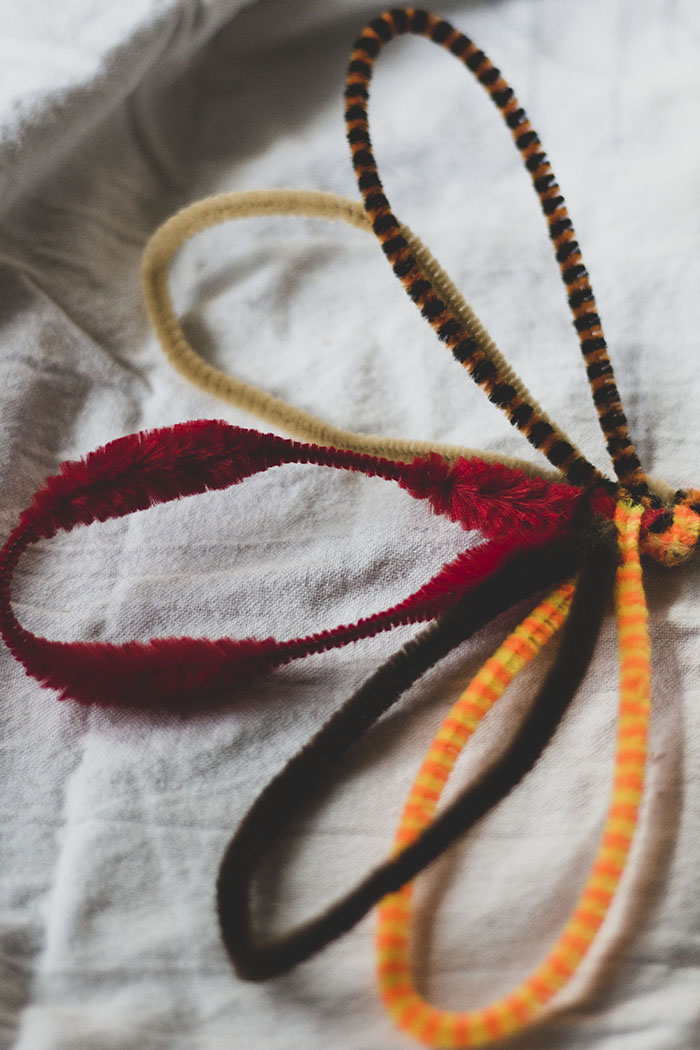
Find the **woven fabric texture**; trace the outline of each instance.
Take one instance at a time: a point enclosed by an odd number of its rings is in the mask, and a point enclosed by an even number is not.
[[[343,126],[343,79],[351,44],[378,7],[359,0],[260,0],[254,3],[135,0],[118,4],[15,4],[3,29],[5,86],[0,90],[0,525],[4,539],[42,481],[63,462],[138,429],[207,417],[255,427],[256,420],[190,386],[164,361],[140,298],[140,258],[149,236],[169,214],[207,194],[274,186],[321,189],[358,199]],[[83,708],[54,698],[0,650],[0,1048],[11,1050],[228,1050],[254,1044],[269,1050],[398,1050],[411,1044],[385,1013],[374,986],[372,916],[317,959],[264,987],[235,981],[218,934],[213,887],[224,844],[261,789],[350,693],[415,630],[410,627],[281,670],[251,686],[243,705],[193,718]],[[574,5],[555,0],[452,0],[439,11],[475,39],[517,88],[561,181],[591,276],[635,446],[646,471],[675,487],[700,484],[697,347],[700,250],[697,218],[700,14],[694,0],[596,0]],[[252,478],[245,485],[66,534],[34,547],[18,569],[14,592],[18,616],[34,633],[52,638],[123,641],[160,635],[293,637],[396,603],[464,547],[466,533],[393,485],[298,464]],[[191,239],[174,260],[170,289],[187,337],[212,364],[342,428],[491,449],[536,461],[537,454],[477,390],[411,306],[371,236],[342,226],[287,217],[222,224]],[[538,401],[594,464],[606,470],[605,450],[542,217],[511,140],[483,91],[435,46],[410,38],[386,48],[372,83],[372,141],[396,213],[436,255]],[[647,572],[654,692],[646,795],[627,868],[605,928],[548,1018],[509,1044],[521,1050],[685,1050],[700,1041],[697,983],[700,946],[700,562]],[[414,976],[428,1001],[459,1010],[491,1001],[523,980],[553,943],[583,886],[602,830],[615,745],[617,649],[612,605],[587,679],[538,767],[499,808],[419,882],[414,903],[424,968]],[[338,896],[384,856],[422,754],[466,682],[525,613],[521,608],[453,652],[375,728],[318,807],[301,814],[260,876],[255,908],[272,930],[302,920]],[[462,786],[514,732],[550,658],[545,651],[484,718],[444,795]]]

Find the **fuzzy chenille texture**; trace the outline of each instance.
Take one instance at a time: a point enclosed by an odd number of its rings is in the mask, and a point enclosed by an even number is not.
[[[118,438],[77,461],[62,463],[59,473],[47,479],[0,551],[0,636],[28,673],[65,699],[146,710],[180,710],[186,715],[230,702],[258,674],[264,674],[289,662],[372,636],[382,631],[433,618],[498,569],[507,571],[511,556],[532,547],[545,557],[552,541],[564,539],[576,548],[585,503],[582,490],[526,476],[520,471],[471,459],[449,464],[436,455],[403,463],[351,451],[302,443],[215,420],[198,420]],[[75,527],[122,517],[185,497],[228,488],[260,472],[292,462],[350,471],[396,483],[469,532],[477,528],[485,542],[474,550],[468,547],[419,588],[388,610],[363,615],[357,622],[290,639],[161,637],[116,644],[109,641],[56,641],[33,634],[19,623],[12,604],[12,576],[25,550],[34,543]]]
[[[46,476],[120,435],[208,416],[247,426],[256,422],[188,387],[161,357],[141,306],[139,273],[143,244],[165,216],[203,194],[277,185],[325,189],[359,198],[342,125],[344,77],[351,45],[380,7],[364,0],[262,0],[244,5],[141,0],[110,4],[15,4],[3,29],[5,87],[0,115],[0,336],[0,519],[4,539]],[[1,650],[0,1045],[17,1050],[225,1050],[254,1044],[269,1050],[398,1050],[411,1044],[384,1014],[373,983],[371,916],[318,958],[264,987],[235,981],[219,936],[212,889],[224,846],[259,792],[353,690],[417,628],[410,627],[290,666],[254,684],[235,708],[189,719],[58,703]],[[677,487],[698,485],[697,408],[698,183],[699,15],[695,0],[597,0],[571,5],[558,0],[451,0],[437,10],[477,42],[517,88],[563,186],[591,277],[635,447],[646,470]],[[290,637],[397,603],[465,547],[465,531],[384,482],[298,464],[251,478],[231,492],[213,492],[43,540],[19,565],[13,593],[21,623],[50,639],[121,642],[160,635]],[[211,362],[343,427],[535,455],[437,342],[366,233],[289,219],[245,221],[198,236],[177,256],[170,285],[189,338]],[[390,201],[446,268],[538,400],[596,465],[606,470],[606,455],[543,219],[509,135],[486,95],[457,62],[423,39],[389,44],[372,81],[371,121],[376,156]],[[698,561],[677,572],[647,571],[654,691],[648,791],[630,864],[605,931],[549,1020],[510,1043],[519,1050],[683,1050],[698,1044],[700,754]],[[591,670],[541,762],[498,809],[420,883],[415,930],[426,969],[415,976],[431,1002],[462,1009],[508,991],[541,960],[568,915],[595,851],[610,787],[616,701],[615,627],[609,609]],[[376,726],[317,809],[293,825],[258,878],[254,911],[270,933],[301,922],[357,882],[388,845],[422,754],[469,677],[525,612],[521,609],[451,653]],[[543,670],[533,664],[485,720],[452,778],[458,788],[482,771],[528,709]]]
[[[326,911],[267,944],[250,926],[250,896],[255,867],[264,848],[278,836],[286,821],[318,787],[320,779],[398,698],[448,651],[533,588],[533,584],[546,585],[573,567],[579,568],[582,556],[573,545],[562,548],[561,544],[544,551],[540,549],[518,557],[483,583],[386,662],[333,716],[262,792],[229,843],[219,876],[217,894],[223,936],[237,973],[247,980],[261,980],[278,975],[310,957],[349,930],[387,893],[397,891],[503,799],[528,771],[545,748],[587,668],[606,603],[606,568],[613,559],[603,547],[584,572],[588,601],[579,602],[580,611],[538,696],[513,745],[494,764],[481,780],[465,789],[418,840],[410,843],[399,855],[385,861]]]

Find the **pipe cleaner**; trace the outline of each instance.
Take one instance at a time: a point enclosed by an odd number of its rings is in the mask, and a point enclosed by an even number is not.
[[[175,254],[186,241],[205,229],[222,222],[262,216],[300,216],[331,221],[341,221],[371,234],[373,228],[362,204],[327,192],[291,189],[270,189],[222,194],[202,199],[178,211],[158,228],[145,247],[142,264],[142,286],[145,306],[165,357],[185,379],[212,395],[284,430],[290,436],[312,442],[399,460],[435,453],[450,461],[473,458],[498,462],[550,480],[559,480],[558,472],[530,461],[487,450],[476,450],[453,444],[362,434],[339,428],[207,363],[189,342],[175,312],[168,286],[168,269]],[[444,269],[415,234],[402,223],[401,230],[424,271],[487,356],[494,361],[535,405],[532,397]],[[539,413],[545,418],[544,410],[537,405]]]
[[[375,635],[394,626],[433,619],[483,577],[492,573],[518,550],[541,546],[567,533],[582,500],[582,490],[525,475],[500,464],[461,459],[451,464],[435,454],[404,463],[344,450],[305,444],[212,420],[201,420],[122,437],[78,461],[63,463],[60,473],[46,480],[0,552],[0,634],[30,675],[59,692],[60,698],[133,707],[194,707],[236,689],[251,674],[269,671],[292,660]],[[143,642],[58,642],[34,635],[18,622],[11,605],[10,589],[13,571],[29,545],[75,527],[126,515],[185,496],[229,487],[260,471],[294,462],[351,470],[396,482],[417,499],[427,500],[434,511],[458,523],[466,530],[478,529],[493,542],[465,549],[415,592],[392,607],[349,624],[288,640],[243,638],[158,638]]]
[[[376,941],[378,982],[383,1002],[400,1027],[430,1047],[453,1049],[483,1045],[516,1032],[536,1019],[547,1002],[571,979],[589,948],[608,911],[623,872],[635,830],[643,788],[650,704],[649,690],[650,658],[646,608],[639,558],[640,506],[620,501],[614,518],[619,534],[621,561],[616,574],[615,592],[620,654],[620,696],[613,787],[600,842],[586,883],[559,937],[542,963],[515,990],[483,1008],[463,1011],[442,1010],[427,1002],[413,984],[410,939],[412,883],[407,881],[398,891],[386,896],[380,905]],[[454,705],[434,739],[409,793],[395,838],[395,850],[399,857],[432,826],[434,811],[458,756],[483,716],[502,693],[513,675],[508,662],[517,657],[516,668],[533,650],[536,631],[531,627],[514,647],[510,638],[491,658]],[[598,577],[594,581],[599,600],[605,580]],[[574,644],[579,645],[579,631],[574,632]]]
[[[238,975],[248,980],[263,980],[277,975],[306,959],[356,924],[384,895],[396,891],[443,852],[458,836],[480,819],[532,768],[574,695],[587,666],[605,607],[606,591],[600,586],[614,560],[607,544],[598,543],[585,560],[577,590],[568,580],[536,607],[516,633],[519,656],[525,643],[530,646],[517,671],[533,658],[566,619],[575,590],[575,607],[568,619],[562,647],[516,740],[477,782],[469,786],[432,821],[427,821],[403,850],[379,866],[355,888],[321,914],[277,939],[259,944],[251,925],[249,891],[254,866],[266,845],[275,838],[304,801],[322,786],[321,778],[348,749],[428,669],[495,614],[536,588],[550,584],[571,568],[581,553],[570,547],[550,548],[519,556],[460,601],[370,677],[311,740],[264,789],[233,836],[221,866],[218,884],[218,904],[223,938]]]

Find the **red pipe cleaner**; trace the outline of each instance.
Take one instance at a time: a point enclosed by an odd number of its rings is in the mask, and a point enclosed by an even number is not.
[[[191,707],[231,689],[254,673],[262,673],[298,658],[347,644],[402,624],[431,620],[480,580],[493,573],[511,554],[528,546],[539,546],[567,533],[584,494],[580,489],[531,477],[497,463],[462,458],[453,464],[434,454],[403,463],[359,453],[301,443],[212,420],[201,420],[122,437],[76,461],[67,462],[41,486],[0,553],[0,634],[30,675],[59,692],[61,699],[133,707]],[[20,557],[30,544],[83,524],[120,517],[185,496],[228,487],[262,471],[288,463],[309,463],[359,472],[396,482],[416,499],[428,500],[434,512],[457,522],[466,530],[478,529],[493,542],[464,550],[415,592],[396,605],[352,623],[291,640],[171,637],[115,644],[104,642],[58,642],[34,635],[19,624],[11,607],[10,580]]]

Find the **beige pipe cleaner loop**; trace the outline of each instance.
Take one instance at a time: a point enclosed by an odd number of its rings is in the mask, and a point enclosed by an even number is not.
[[[145,249],[142,270],[144,300],[155,332],[166,357],[180,374],[199,388],[280,428],[292,436],[317,443],[394,459],[409,459],[432,451],[450,460],[475,457],[516,467],[531,475],[558,478],[557,473],[516,457],[451,444],[362,434],[336,427],[282,400],[207,363],[188,342],[174,309],[168,286],[169,265],[177,250],[196,233],[224,221],[268,215],[291,215],[344,222],[370,233],[372,229],[362,204],[330,193],[306,190],[270,189],[226,194],[206,198],[183,209],[166,221],[152,236]],[[505,360],[479,320],[443,269],[417,237],[406,227],[401,227],[423,269],[483,350],[508,377],[509,382],[534,404],[535,400]]]

